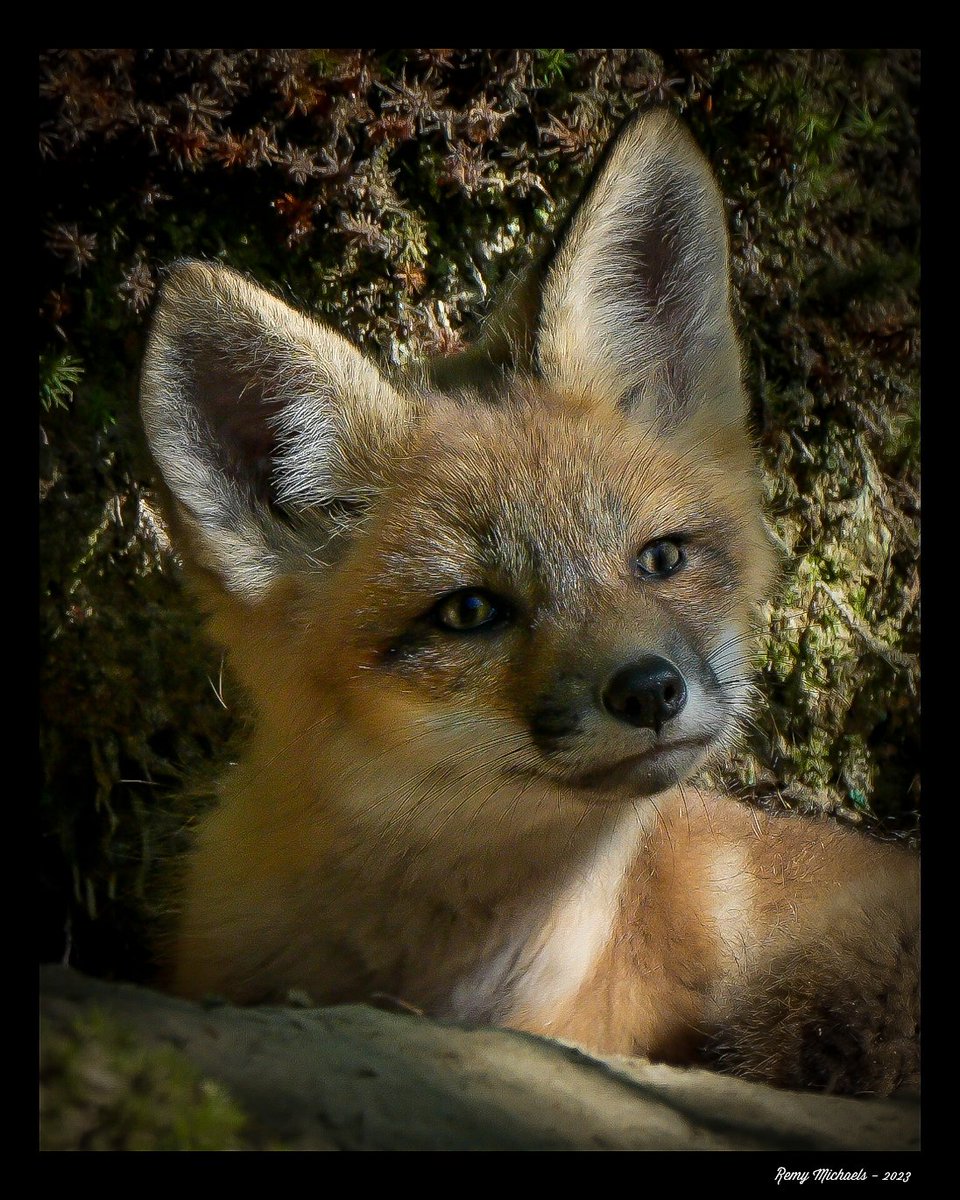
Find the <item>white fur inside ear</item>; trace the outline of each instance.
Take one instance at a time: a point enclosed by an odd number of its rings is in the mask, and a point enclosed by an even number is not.
[[[187,262],[176,265],[164,287],[149,339],[141,383],[141,409],[151,450],[183,519],[193,533],[203,565],[214,570],[229,591],[255,598],[281,572],[316,560],[313,551],[324,539],[321,508],[334,500],[364,497],[381,482],[377,459],[409,419],[408,407],[370,362],[341,336],[313,322],[233,271],[212,264]],[[275,505],[296,519],[293,524],[276,519]],[[305,520],[316,528],[299,528]]]
[[[745,412],[738,344],[730,306],[726,225],[721,198],[708,164],[683,125],[664,111],[644,114],[626,126],[574,214],[545,280],[538,338],[538,358],[544,378],[559,392],[623,403],[640,418],[669,429],[708,407],[715,425],[741,423]]]

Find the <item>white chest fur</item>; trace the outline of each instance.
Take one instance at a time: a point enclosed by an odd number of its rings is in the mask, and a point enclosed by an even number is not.
[[[464,1020],[504,1022],[531,1012],[543,1012],[558,1008],[575,996],[587,979],[608,942],[619,911],[625,870],[634,858],[644,830],[636,812],[632,809],[593,839],[550,892],[530,903],[503,931],[496,945],[453,988],[446,1017]]]

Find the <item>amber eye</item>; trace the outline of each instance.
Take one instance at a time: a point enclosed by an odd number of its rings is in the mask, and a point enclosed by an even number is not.
[[[687,559],[682,547],[677,541],[670,539],[658,539],[647,544],[639,553],[636,560],[638,569],[642,577],[663,578],[672,574],[680,568]]]
[[[480,590],[464,589],[447,596],[435,606],[434,615],[437,624],[446,629],[458,632],[470,632],[491,626],[505,619],[508,613],[506,604],[490,594]]]

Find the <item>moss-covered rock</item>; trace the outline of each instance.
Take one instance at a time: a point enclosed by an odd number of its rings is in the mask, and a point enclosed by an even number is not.
[[[106,983],[52,966],[41,975],[42,1004],[47,1024],[42,1090],[44,1149],[262,1149],[376,1151],[723,1151],[911,1151],[919,1144],[919,1098],[911,1094],[880,1100],[786,1091],[702,1070],[650,1064],[636,1058],[594,1057],[570,1045],[516,1031],[455,1025],[363,1006],[242,1008],[191,1003],[128,985]]]
[[[233,1150],[244,1148],[241,1136],[246,1120],[221,1084],[203,1077],[187,1056],[171,1046],[152,1044],[102,1008],[91,1006],[68,1023],[48,1022],[41,1027],[41,1150],[138,1151]]]

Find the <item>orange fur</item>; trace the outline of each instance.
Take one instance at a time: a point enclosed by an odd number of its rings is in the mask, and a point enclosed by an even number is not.
[[[254,706],[256,725],[241,761],[224,777],[220,805],[202,821],[184,875],[173,987],[189,997],[218,992],[241,1002],[275,1001],[300,988],[321,1004],[391,995],[439,1017],[512,1025],[604,1050],[678,1062],[705,1061],[779,1083],[878,1093],[916,1080],[916,863],[909,855],[822,821],[771,817],[682,784],[695,767],[728,748],[748,707],[751,630],[775,566],[763,523],[729,297],[722,207],[707,165],[680,126],[660,113],[630,123],[576,211],[565,236],[480,345],[459,362],[390,381],[337,335],[311,323],[228,270],[191,262],[174,269],[163,295],[144,370],[143,411],[153,450],[170,491],[175,525],[219,639]]]

